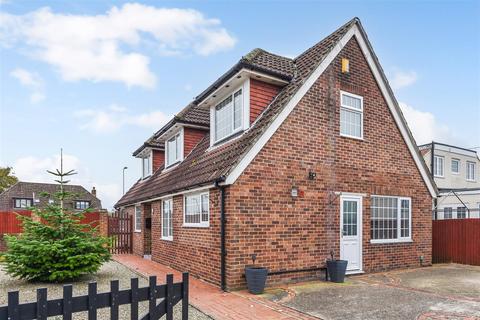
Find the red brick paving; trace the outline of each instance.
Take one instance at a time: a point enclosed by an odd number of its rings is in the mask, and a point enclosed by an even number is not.
[[[279,305],[264,299],[257,299],[255,296],[244,293],[240,295],[223,291],[216,287],[203,281],[190,276],[190,304],[209,316],[215,319],[238,320],[250,320],[257,319],[268,320],[272,319],[285,320],[318,320],[318,318],[310,316],[284,306]],[[157,281],[161,282],[165,281],[166,274],[174,274],[174,281],[181,281],[181,273],[171,268],[161,264],[132,255],[115,255],[114,260],[139,273],[145,276],[153,275],[157,276]]]

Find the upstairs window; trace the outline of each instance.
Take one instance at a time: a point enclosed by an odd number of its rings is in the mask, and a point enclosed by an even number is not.
[[[466,169],[467,167],[466,178],[469,181],[475,181],[475,163],[473,162],[467,162]]]
[[[166,167],[172,166],[173,165],[183,160],[183,130],[181,130],[169,139],[167,140],[166,145]]]
[[[340,132],[341,136],[352,137],[352,138],[363,139],[363,97],[356,95],[348,93],[342,91],[341,94],[340,122]]]
[[[452,159],[451,162],[451,172],[454,174],[458,174],[460,170],[459,171],[460,165],[460,160],[456,159]]]
[[[214,116],[215,129],[214,133],[215,137],[215,142],[222,140],[236,133],[241,131],[243,126],[243,103],[242,88],[233,93],[215,107]]]
[[[444,177],[444,157],[440,156],[434,156],[434,169],[433,167],[435,177]]]
[[[184,226],[197,227],[209,227],[209,196],[208,191],[204,193],[200,193],[185,195],[184,200]]]
[[[15,198],[14,201],[14,208],[27,208],[32,207],[32,204],[33,202],[31,198]]]
[[[75,209],[78,210],[85,210],[89,208],[90,207],[90,203],[89,201],[85,201],[81,200],[79,201],[75,201]]]
[[[466,208],[464,207],[457,207],[457,219],[465,219],[466,217]]]
[[[146,157],[142,158],[142,177],[145,178],[149,177],[152,173],[152,152],[150,151]]]
[[[444,219],[452,219],[453,217],[452,211],[453,213],[452,207],[445,207],[444,210]]]

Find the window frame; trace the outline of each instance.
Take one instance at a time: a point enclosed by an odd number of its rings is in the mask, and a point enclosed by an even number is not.
[[[460,174],[460,166],[461,160],[456,158],[452,158],[451,161],[451,173],[456,175]],[[453,163],[456,162],[457,164],[457,171],[454,171],[453,168]]]
[[[211,227],[210,226],[210,197],[208,189],[207,191],[203,191],[199,192],[184,194],[183,197],[183,227],[205,228]],[[199,197],[200,199],[200,207],[202,204],[202,196],[206,194],[208,198],[207,203],[207,210],[208,220],[206,221],[202,221],[202,212],[200,212],[200,221],[201,222],[197,223],[186,222],[186,215],[187,205],[186,207],[187,201],[187,197]]]
[[[371,195],[370,200],[370,231],[373,229],[371,224],[372,218],[372,208],[373,198],[397,198],[397,238],[393,239],[373,239],[370,232],[370,243],[375,244],[401,243],[413,242],[412,237],[413,230],[412,229],[412,197],[396,196],[374,195]],[[402,200],[409,200],[409,237],[401,237],[401,206]]]
[[[165,198],[167,199],[162,199],[161,204],[161,238],[162,240],[173,241],[173,198]],[[169,228],[170,235],[166,236],[164,234],[164,225],[163,227],[164,219],[164,213],[165,215],[164,208],[164,203],[169,201],[170,205],[170,230]]]
[[[146,179],[152,175],[153,173],[153,152],[154,151],[150,150],[147,156],[141,158],[142,164],[142,179]],[[149,160],[149,172],[146,176],[145,173],[145,159],[148,158]]]
[[[142,232],[142,206],[140,205],[135,205],[134,208],[134,232],[138,233]],[[140,225],[138,229],[137,226],[137,214],[141,215],[140,216]],[[138,211],[136,210],[139,209]]]
[[[171,135],[166,139],[164,144],[165,146],[165,169],[171,168],[178,164],[182,162],[184,158],[184,131],[183,126],[182,128]],[[169,141],[173,139],[173,138],[177,139],[178,136],[178,141],[176,145],[175,146],[177,149],[177,144],[180,144],[179,151],[180,153],[176,159],[171,163],[169,163],[169,156],[170,150],[169,145]]]
[[[476,163],[472,161],[466,161],[466,181],[475,182],[476,180]],[[473,176],[471,179],[469,176],[469,169],[471,165],[473,169]]]
[[[26,198],[18,197],[14,197],[13,200],[13,208],[16,209],[27,209],[33,207],[34,203],[33,198]],[[25,207],[19,206],[15,205],[17,204],[17,200],[20,201],[24,200],[28,202],[29,200],[30,204],[31,205],[26,205]]]
[[[363,96],[357,95],[346,91],[340,90],[340,109],[339,128],[340,136],[360,140],[364,140],[364,103]],[[352,135],[342,133],[341,116],[342,109],[360,114],[360,137]],[[360,100],[361,109],[360,110],[343,104],[343,99],[342,99],[344,95],[352,97]]]
[[[467,208],[463,206],[462,207],[458,207],[458,205],[455,211],[455,219],[466,219],[467,217]],[[465,217],[459,218],[458,215],[459,211],[462,211],[462,216],[464,213]]]
[[[244,111],[245,95],[245,91],[242,85],[237,88],[227,95],[220,101],[213,106],[213,133],[212,131],[213,137],[213,143],[216,144],[220,143],[225,140],[227,140],[234,135],[244,130],[245,110]],[[217,128],[216,122],[217,118],[217,107],[231,97],[232,109],[231,115],[232,127],[232,132],[221,138],[217,138],[216,132]],[[235,122],[235,94],[241,91],[242,100],[240,126],[236,129],[234,128]]]
[[[434,163],[433,168],[434,172],[433,173],[434,177],[444,178],[445,176],[445,157],[440,155],[434,155]],[[441,159],[442,161],[442,173],[441,175],[437,174],[438,170],[437,159]]]
[[[90,208],[91,205],[91,201],[87,200],[74,200],[74,206],[75,210],[85,210],[89,208]],[[79,203],[86,203],[87,205],[87,207],[85,208],[81,208],[77,207],[78,202]]]
[[[453,213],[453,207],[444,207],[443,210],[443,220],[450,220],[454,218]],[[447,208],[449,212],[449,218],[446,218],[445,215]]]

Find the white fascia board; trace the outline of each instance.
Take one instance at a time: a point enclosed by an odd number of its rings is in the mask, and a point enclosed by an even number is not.
[[[294,95],[284,108],[254,145],[227,176],[224,184],[228,185],[234,183],[274,134],[304,96],[323,73],[353,36],[355,36],[384,97],[405,142],[423,178],[432,197],[437,198],[436,190],[431,181],[428,173],[423,166],[421,157],[417,151],[414,142],[410,137],[406,124],[399,112],[399,107],[395,105],[395,101],[387,87],[388,86],[385,82],[362,33],[357,25],[354,25],[342,38],[300,88]]]

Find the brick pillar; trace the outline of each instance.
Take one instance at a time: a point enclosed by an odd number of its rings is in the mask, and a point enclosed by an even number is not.
[[[106,211],[101,211],[99,214],[99,232],[100,236],[104,236],[104,237],[108,236],[108,212]]]

